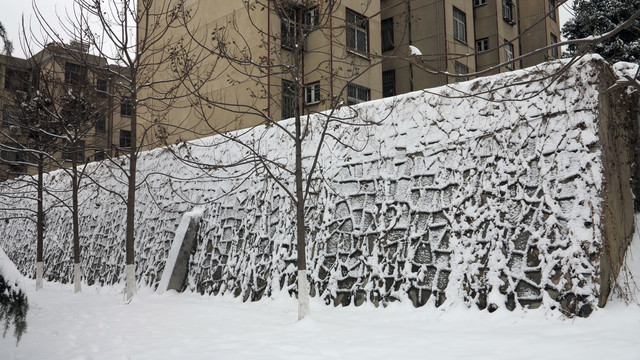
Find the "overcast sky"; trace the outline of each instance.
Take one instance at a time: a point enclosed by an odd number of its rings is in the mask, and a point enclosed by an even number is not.
[[[2,4],[0,12],[0,21],[5,27],[10,38],[14,45],[14,51],[13,55],[19,57],[24,57],[24,53],[20,41],[22,31],[21,28],[21,19],[24,16],[26,26],[31,25],[33,36],[41,41],[45,37],[40,30],[40,29],[31,4],[35,3],[38,8],[48,21],[54,24],[58,24],[57,15],[65,18],[67,9],[71,9],[74,0],[0,0]],[[564,23],[570,16],[566,9],[561,9],[560,16],[561,22]],[[69,41],[68,37],[63,35],[64,41]]]
[[[24,16],[25,24],[28,28],[30,23],[35,37],[41,39],[45,38],[41,33],[39,25],[32,8],[32,0],[0,0],[2,4],[0,8],[0,22],[4,25],[8,35],[14,46],[14,51],[13,56],[24,57],[24,53],[20,41],[22,31],[21,26],[22,17]],[[33,1],[47,20],[57,24],[56,13],[65,17],[65,9],[72,6],[74,0],[35,0]]]

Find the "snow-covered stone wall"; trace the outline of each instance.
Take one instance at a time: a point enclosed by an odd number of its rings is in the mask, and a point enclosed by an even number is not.
[[[609,93],[603,103],[602,91],[614,80],[612,69],[598,58],[590,58],[563,70],[563,62],[368,103],[353,109],[343,108],[340,113],[380,124],[357,128],[335,125],[320,155],[318,174],[307,205],[308,256],[311,294],[337,305],[410,301],[416,306],[462,302],[482,308],[545,307],[587,316],[608,292],[600,275],[617,273],[617,253],[601,270],[602,258],[612,246],[623,252],[632,229],[625,219],[633,219],[629,183],[628,139],[608,148],[629,116],[618,108],[603,109],[601,105],[627,107],[626,92]],[[203,293],[231,293],[253,301],[285,290],[296,293],[295,209],[285,191],[272,179],[259,172],[242,177],[231,176],[246,172],[247,166],[232,169],[198,168],[175,160],[171,151],[157,148],[140,156],[140,177],[146,180],[139,188],[136,236],[137,271],[143,284],[157,286],[181,214],[195,207],[203,208],[195,253],[191,256],[186,288]],[[88,183],[82,193],[82,270],[88,282],[112,283],[124,280],[124,205],[108,189],[126,193],[114,169],[92,164],[90,174],[99,180],[102,190]],[[45,277],[63,281],[71,280],[71,238],[69,212],[49,199],[45,249]],[[27,219],[12,219],[0,225],[0,244],[24,273],[33,274],[35,228]],[[186,158],[216,164],[243,156],[243,148],[216,137],[177,146],[174,151]],[[278,128],[259,128],[243,135],[255,143],[260,152],[278,160],[274,172],[292,165],[292,146]],[[309,163],[322,121],[312,122],[311,139],[305,154]],[[65,189],[68,181],[60,172],[49,175],[48,184],[53,189]],[[620,220],[602,216],[615,196],[625,199],[615,211]],[[15,183],[6,183],[1,190],[3,194],[18,192]],[[626,170],[617,170],[604,160],[617,159]],[[21,200],[14,207],[33,207],[33,201]],[[293,180],[282,171],[280,179],[287,186]],[[610,130],[603,139],[603,126]]]

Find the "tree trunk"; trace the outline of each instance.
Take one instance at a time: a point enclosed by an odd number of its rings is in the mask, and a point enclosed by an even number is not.
[[[309,296],[306,261],[306,251],[304,207],[303,177],[302,170],[302,143],[301,118],[298,107],[295,114],[295,130],[296,134],[295,141],[295,174],[296,196],[296,226],[297,248],[298,278],[297,276],[298,290],[298,320],[301,320],[310,314],[309,303]],[[296,91],[300,91],[298,84],[296,84]]]
[[[125,280],[126,284],[125,295],[125,300],[128,301],[135,295],[136,289],[135,266],[134,232],[135,210],[136,174],[137,157],[136,152],[137,141],[136,120],[137,112],[136,105],[134,102],[130,124],[131,128],[131,134],[130,155],[128,185],[127,207],[126,220],[126,233],[125,246],[126,250],[125,271]],[[132,97],[135,103],[135,93]]]
[[[43,288],[43,249],[44,227],[43,193],[43,170],[44,157],[41,153],[38,160],[37,189],[37,234],[36,257],[36,290],[39,290]]]
[[[78,198],[79,185],[78,181],[77,162],[76,158],[77,154],[73,151],[72,156],[72,211],[73,233],[73,249],[74,271],[73,281],[74,283],[74,292],[77,293],[81,291],[81,286],[80,279],[81,281],[80,264],[80,251],[79,228]]]

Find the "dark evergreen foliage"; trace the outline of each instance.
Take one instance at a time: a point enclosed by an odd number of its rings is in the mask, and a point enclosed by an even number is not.
[[[29,307],[26,295],[16,284],[13,284],[5,279],[0,272],[0,324],[4,323],[3,338],[11,326],[14,328],[14,335],[18,342],[27,328],[26,316]]]
[[[2,40],[4,46],[2,54],[10,56],[13,50],[13,46],[12,42],[8,38],[6,30],[3,24],[1,22],[0,25],[0,40]]]
[[[576,0],[574,4],[575,17],[566,22],[562,30],[565,37],[570,40],[605,34],[624,22],[640,9],[640,0]],[[592,51],[599,54],[611,62],[625,61],[629,62],[640,63],[640,18],[629,27],[623,30],[614,37],[594,46]],[[569,46],[569,52],[572,56],[578,51],[579,46]]]

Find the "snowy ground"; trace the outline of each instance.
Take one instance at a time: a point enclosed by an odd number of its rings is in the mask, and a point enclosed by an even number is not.
[[[580,359],[640,359],[640,292],[637,285],[626,286],[636,302],[629,306],[619,299],[614,299],[586,319],[568,318],[541,310],[498,311],[492,314],[459,306],[444,308],[415,308],[406,303],[375,309],[369,303],[361,307],[333,308],[316,301],[311,304],[312,318],[297,323],[297,306],[294,300],[283,294],[255,303],[241,303],[239,299],[170,292],[160,295],[142,288],[130,304],[124,304],[121,287],[84,287],[82,293],[74,295],[72,286],[46,282],[44,290],[35,292],[35,280],[20,279],[29,294],[28,330],[17,346],[10,329],[5,338],[0,340],[0,360],[11,359],[78,359],[217,359],[427,359]],[[640,237],[637,232],[628,254],[626,276],[621,276],[619,283],[626,283],[632,277],[640,281]],[[640,216],[636,215],[636,223],[640,224]]]
[[[640,359],[640,307],[615,300],[586,319],[572,319],[536,310],[490,313],[461,308],[435,309],[415,309],[405,304],[396,304],[385,309],[368,307],[332,308],[317,302],[311,304],[312,318],[300,323],[296,322],[297,309],[294,301],[284,296],[255,303],[242,303],[232,298],[170,293],[158,295],[144,288],[129,305],[123,304],[121,289],[85,287],[81,294],[73,295],[72,286],[48,283],[43,291],[29,290],[30,307],[27,332],[17,346],[10,334],[0,341],[0,359],[312,359],[561,359]],[[636,240],[633,251],[640,259],[640,245]],[[26,280],[30,290],[35,288],[33,281]]]

